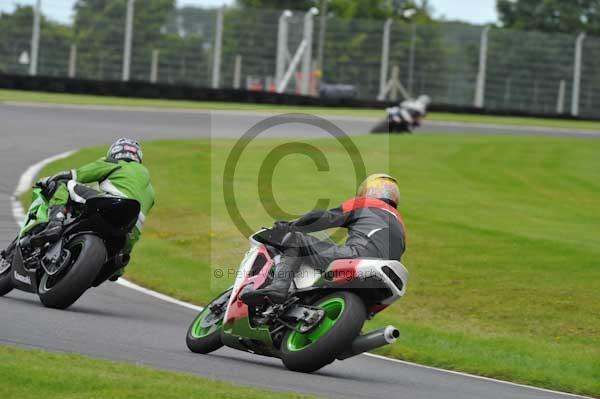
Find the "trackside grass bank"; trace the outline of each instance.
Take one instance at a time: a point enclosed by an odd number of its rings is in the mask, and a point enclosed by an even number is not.
[[[80,95],[7,90],[0,90],[0,102],[18,102],[96,106],[143,107],[173,109],[188,109],[202,111],[236,111],[278,113],[300,112],[318,115],[348,116],[370,118],[383,118],[384,112],[380,109],[365,109],[322,107],[302,107],[277,105],[218,102],[184,101],[130,98],[103,96]],[[593,130],[600,131],[600,122],[596,121],[561,120],[546,118],[512,117],[485,115],[461,114],[434,112],[427,116],[428,120],[434,121],[522,126]]]
[[[600,396],[600,222],[600,140],[519,136],[415,135],[390,138],[388,155],[386,137],[368,136],[354,138],[369,172],[388,171],[399,178],[403,197],[401,208],[408,228],[408,250],[403,261],[412,273],[407,296],[378,317],[371,326],[392,323],[403,332],[400,341],[381,353],[416,362],[565,391]],[[153,176],[158,198],[126,276],[141,285],[202,305],[231,282],[248,244],[228,214],[222,192],[224,163],[235,141],[228,140],[202,141],[152,141],[145,144],[145,158]],[[330,198],[332,206],[353,195],[356,183],[347,155],[334,140],[305,140],[327,154],[330,172],[318,172],[312,160],[305,155],[290,155],[277,164],[272,180],[274,198],[262,201],[271,209],[274,201],[287,212],[295,215],[312,208],[318,198]],[[271,224],[273,219],[260,203],[258,193],[269,187],[257,179],[263,159],[281,142],[267,139],[252,141],[241,158],[233,180],[238,208],[252,229]],[[44,175],[101,157],[105,148],[81,151],[46,168]]]
[[[163,371],[128,364],[93,359],[83,356],[19,349],[7,346],[0,346],[0,390],[3,398],[35,399],[44,398],[50,399],[79,398],[93,399],[98,398],[142,399],[221,398],[242,399],[309,398],[305,396],[255,389],[185,374]]]

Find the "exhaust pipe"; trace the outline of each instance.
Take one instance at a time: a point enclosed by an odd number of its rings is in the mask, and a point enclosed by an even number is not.
[[[399,330],[390,325],[381,329],[373,331],[364,335],[360,335],[353,341],[350,349],[337,356],[337,360],[344,360],[357,355],[395,342],[397,338],[399,338],[400,334]]]

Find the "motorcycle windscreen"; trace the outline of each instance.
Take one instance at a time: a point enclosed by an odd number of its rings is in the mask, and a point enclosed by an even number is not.
[[[130,199],[114,197],[95,197],[87,200],[85,204],[84,215],[92,216],[96,215],[118,232],[125,234],[133,229],[138,219],[140,211],[140,205],[138,201]]]

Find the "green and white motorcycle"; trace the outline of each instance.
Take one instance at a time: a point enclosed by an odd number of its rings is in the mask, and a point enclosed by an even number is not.
[[[43,196],[41,187],[35,187],[32,194],[32,203],[27,214],[26,220],[17,238],[8,248],[0,259],[0,297],[15,289],[37,294],[44,305],[53,308],[64,309],[72,305],[85,291],[94,286],[98,286],[127,264],[128,256],[122,253],[128,234],[136,223],[140,209],[140,204],[134,200],[108,196],[100,196],[89,199],[83,205],[70,201],[67,205],[66,218],[61,236],[58,242],[38,244],[35,235],[42,230],[48,221],[48,200]]]
[[[264,229],[250,237],[250,249],[241,263],[234,285],[207,305],[194,320],[188,330],[186,341],[188,347],[192,352],[206,354],[225,346],[254,354],[280,358],[286,367],[294,371],[313,372],[337,360],[343,360],[359,354],[394,342],[399,336],[399,331],[392,326],[364,334],[360,333],[364,323],[404,295],[408,279],[408,270],[398,261],[370,259],[335,260],[325,271],[316,270],[309,265],[302,265],[292,285],[287,302],[281,305],[268,303],[250,307],[240,300],[240,296],[245,290],[262,287],[272,281],[274,259],[282,254],[284,237],[276,237],[270,229]]]

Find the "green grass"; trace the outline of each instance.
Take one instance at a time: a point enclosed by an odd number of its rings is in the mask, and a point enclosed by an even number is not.
[[[403,334],[398,343],[380,352],[402,359],[555,389],[600,396],[600,227],[600,140],[518,136],[418,135],[389,137],[389,155],[386,136],[364,136],[353,139],[366,162],[368,172],[388,171],[399,178],[403,199],[401,207],[408,228],[408,249],[403,261],[411,272],[407,296],[377,317],[370,327],[393,322]],[[194,303],[204,304],[229,283],[247,247],[246,239],[237,231],[226,213],[222,196],[222,170],[233,140],[205,141],[169,141],[145,143],[145,155],[154,180],[158,198],[126,277],[146,286]],[[353,195],[356,183],[346,155],[335,141],[325,140],[306,140],[326,153],[332,171],[320,173],[306,156],[290,155],[278,164],[272,181],[276,200],[287,212],[298,214],[312,207],[317,198],[330,197],[333,205]],[[235,178],[238,205],[250,225],[257,228],[273,222],[257,199],[258,170],[267,153],[284,141],[258,140],[251,143],[241,159]],[[45,169],[44,175],[101,157],[105,149],[86,149]],[[215,268],[225,268],[225,278],[213,278]]]
[[[326,107],[301,107],[278,105],[217,102],[184,101],[101,96],[64,94],[40,92],[5,90],[0,90],[0,102],[25,102],[106,106],[129,107],[139,107],[204,110],[249,111],[276,113],[301,112],[318,115],[347,116],[371,118],[379,118],[384,116],[382,109],[365,109]],[[544,118],[514,117],[433,112],[428,115],[428,120],[435,121],[488,124],[574,129],[595,130],[600,131],[600,121],[566,120]]]
[[[129,364],[92,359],[84,356],[20,349],[7,346],[0,346],[0,390],[3,398],[35,399],[44,398],[48,399],[85,398],[145,399],[216,398],[245,399],[306,398],[305,396],[248,388],[191,375],[157,370]]]

